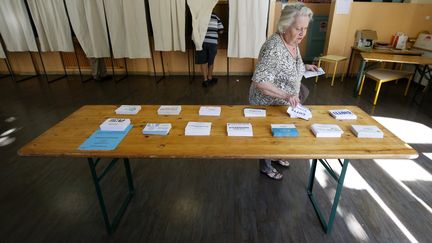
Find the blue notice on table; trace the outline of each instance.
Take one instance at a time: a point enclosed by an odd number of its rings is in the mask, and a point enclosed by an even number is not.
[[[102,131],[98,128],[84,143],[80,145],[79,150],[104,150],[102,151],[114,150],[127,134],[131,129],[134,126],[130,125],[123,131]]]

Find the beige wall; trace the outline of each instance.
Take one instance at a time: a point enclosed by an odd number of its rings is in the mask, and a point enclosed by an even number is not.
[[[331,4],[321,3],[322,4],[312,3],[306,3],[305,5],[311,9],[314,14],[314,16],[329,16]],[[281,13],[282,8],[282,4],[278,1],[275,6],[274,14],[274,18],[273,20],[269,19],[269,31],[268,35],[270,35],[275,32],[276,32],[277,28],[277,24]],[[305,38],[300,45],[300,51],[303,56],[306,52],[307,44],[306,38]]]
[[[389,42],[393,34],[397,32],[404,32],[410,37],[416,37],[419,32],[426,30],[432,31],[432,20],[425,20],[426,16],[432,15],[432,5],[428,4],[405,4],[397,3],[353,2],[351,8],[350,14],[346,15],[335,15],[334,10],[335,1],[331,7],[330,13],[331,22],[327,36],[325,53],[345,56],[349,57],[354,40],[356,30],[367,29],[371,29],[377,31],[379,41]],[[355,66],[352,70],[356,70]],[[342,72],[341,68],[338,72]]]

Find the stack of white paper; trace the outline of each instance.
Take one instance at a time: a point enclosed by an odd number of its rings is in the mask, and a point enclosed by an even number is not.
[[[109,118],[103,122],[100,126],[100,129],[103,131],[124,131],[131,123],[130,119],[118,118]]]
[[[185,135],[188,136],[209,136],[211,132],[211,127],[212,123],[210,122],[188,122],[188,123],[185,129]]]
[[[266,117],[266,110],[264,109],[257,109],[249,108],[245,108],[244,111],[244,116],[247,117]]]
[[[220,116],[221,111],[221,107],[213,106],[201,106],[199,111],[199,115],[202,116]]]
[[[158,110],[158,115],[179,115],[181,111],[181,106],[176,106],[162,105]]]
[[[342,120],[353,120],[357,119],[357,116],[351,111],[347,109],[339,109],[337,110],[329,110],[329,114],[335,118],[335,119]]]
[[[251,123],[227,123],[227,130],[228,136],[247,136],[251,137],[253,136],[253,132]]]
[[[383,138],[384,136],[383,132],[377,127],[372,125],[352,125],[351,128],[352,132],[359,138]]]
[[[141,106],[139,105],[121,105],[120,107],[115,110],[116,114],[131,115],[137,114],[141,109]]]
[[[300,104],[299,104],[294,108],[291,107],[291,106],[287,109],[287,113],[289,114],[291,118],[300,118],[306,120],[310,120],[308,119],[312,118],[312,114],[309,108],[305,107]]]
[[[313,132],[316,137],[341,137],[343,131],[338,125],[332,124],[313,124],[311,127],[312,132]]]
[[[143,130],[142,129],[143,134],[148,135],[162,135],[164,136],[168,134],[171,128],[172,127],[170,123],[147,123]]]
[[[320,67],[319,69],[318,67],[318,71],[305,71],[304,76],[306,78],[314,77],[325,74],[324,70]]]

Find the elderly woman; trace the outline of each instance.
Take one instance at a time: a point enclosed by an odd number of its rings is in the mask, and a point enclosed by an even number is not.
[[[307,29],[313,15],[312,11],[301,3],[294,3],[286,5],[282,12],[278,23],[277,30],[263,45],[260,52],[250,88],[249,101],[252,105],[289,105],[295,107],[305,100],[308,92],[306,87],[301,84],[301,80],[305,70],[318,70],[315,65],[304,64],[301,57],[298,45],[306,35]],[[263,158],[260,162],[260,171],[273,179],[280,180],[284,176],[272,166],[272,162],[276,162],[285,167],[289,167],[289,162],[285,160],[278,160],[274,161]]]

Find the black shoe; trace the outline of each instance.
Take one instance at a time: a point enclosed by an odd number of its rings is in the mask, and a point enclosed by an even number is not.
[[[212,85],[212,80],[206,80],[202,82],[202,86],[204,87],[208,87]]]
[[[93,80],[96,82],[103,82],[103,79],[101,78],[94,78],[93,76]]]
[[[112,79],[112,75],[107,75],[101,78],[103,81],[111,80]]]

